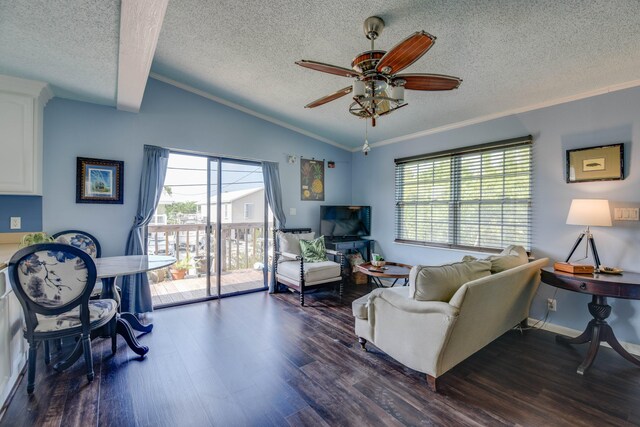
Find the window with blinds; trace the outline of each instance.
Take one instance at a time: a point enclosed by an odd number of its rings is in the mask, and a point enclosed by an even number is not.
[[[485,250],[501,249],[510,244],[521,245],[530,250],[531,240],[532,148],[531,136],[488,144],[396,160],[395,187],[396,206],[395,225],[396,242],[456,248],[469,248]]]

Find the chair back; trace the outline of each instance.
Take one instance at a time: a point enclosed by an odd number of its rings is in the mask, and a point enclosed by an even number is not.
[[[92,235],[86,232],[79,230],[66,230],[57,233],[52,236],[57,243],[64,243],[78,248],[89,254],[93,258],[101,258],[101,247],[98,240]]]
[[[88,302],[96,281],[96,269],[94,261],[87,253],[80,249],[66,244],[56,243],[43,243],[27,247],[15,253],[9,264],[9,276],[14,292],[23,308],[28,331],[32,332],[38,324],[36,314],[47,315],[58,315],[68,311],[80,305],[80,318],[83,324],[89,326],[89,315]]]

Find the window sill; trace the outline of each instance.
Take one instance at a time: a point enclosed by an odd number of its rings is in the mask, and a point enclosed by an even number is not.
[[[480,248],[474,247],[458,246],[454,247],[447,245],[443,245],[424,243],[411,242],[399,240],[394,240],[394,244],[403,245],[403,246],[420,247],[430,249],[450,251],[466,253],[491,254],[498,254],[503,251],[501,249]]]

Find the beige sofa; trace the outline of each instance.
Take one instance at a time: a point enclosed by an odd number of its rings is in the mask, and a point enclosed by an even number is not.
[[[354,301],[352,306],[355,319],[355,331],[363,348],[368,341],[401,363],[417,371],[427,374],[427,380],[431,390],[436,391],[436,379],[507,331],[528,318],[530,304],[540,282],[540,269],[548,263],[548,259],[544,258],[465,283],[456,291],[448,302],[438,301],[419,301],[410,296],[410,292],[415,292],[409,287],[375,289],[369,294]],[[415,280],[416,272],[412,271],[411,280]]]

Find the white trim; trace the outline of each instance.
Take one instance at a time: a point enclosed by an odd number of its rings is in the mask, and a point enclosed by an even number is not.
[[[376,142],[369,144],[372,148],[401,142],[414,139],[425,136],[465,127],[509,116],[575,101],[626,89],[640,86],[640,79],[608,86],[574,95],[555,99],[539,103],[482,116],[429,129],[417,132]],[[361,150],[361,146],[349,150],[352,152],[357,152]]]
[[[528,320],[528,325],[532,326],[537,323],[539,324],[542,323],[541,329],[555,333],[571,337],[575,337],[581,334],[583,332],[578,330],[551,323],[543,323],[544,321],[529,317]],[[640,345],[628,342],[620,341],[620,343],[625,350],[632,354],[640,356]],[[610,348],[612,347],[607,342],[602,342],[601,345]]]
[[[334,141],[303,129],[292,125],[270,116],[255,111],[240,105],[191,86],[177,81],[154,72],[152,72],[148,75],[152,78],[205,98],[234,109],[261,119],[285,128],[325,143],[347,151],[351,151],[351,147],[344,146]]]
[[[118,61],[117,104],[117,109],[135,113],[139,112],[151,66],[167,6],[169,0],[122,0],[121,4],[120,27],[120,35]]]
[[[25,94],[37,99],[38,103],[44,107],[46,104],[54,95],[48,83],[40,81],[30,80],[20,78],[6,75],[0,75],[0,91],[21,95],[25,95]]]

